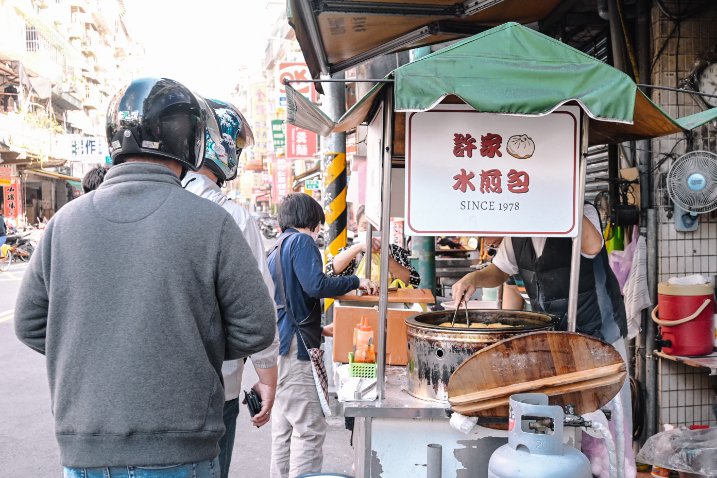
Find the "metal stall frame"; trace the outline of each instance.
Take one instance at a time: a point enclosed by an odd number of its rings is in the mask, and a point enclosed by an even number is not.
[[[394,88],[388,87],[383,92],[383,121],[381,182],[382,180],[381,196],[382,200],[380,264],[378,317],[379,321],[377,359],[377,398],[379,406],[385,397],[386,359],[386,342],[388,303],[390,218],[391,202],[391,177],[394,122]],[[576,332],[577,316],[578,283],[580,270],[582,223],[588,148],[588,132],[589,116],[581,109],[581,125],[578,161],[578,187],[576,192],[577,222],[577,232],[572,241],[570,284],[568,303],[568,332]],[[394,84],[392,79],[349,80],[343,79],[319,79],[317,80],[284,80],[285,84],[296,83],[319,83],[326,80],[335,83],[347,83],[356,81]],[[370,243],[373,228],[369,225],[366,234],[366,242]],[[367,263],[366,275],[370,278],[370,267]]]

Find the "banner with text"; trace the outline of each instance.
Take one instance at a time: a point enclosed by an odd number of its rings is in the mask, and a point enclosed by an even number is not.
[[[279,204],[285,196],[292,192],[292,184],[293,180],[292,173],[292,166],[289,160],[282,155],[273,159],[272,170],[272,200],[273,204]]]
[[[406,226],[412,235],[566,236],[571,238],[577,234],[577,206],[578,166],[580,147],[580,109],[576,107],[562,107],[547,116],[535,117],[480,113],[464,105],[441,105],[433,110],[408,114],[406,133]]]
[[[5,218],[16,218],[22,215],[21,189],[19,181],[14,181],[8,186],[3,186],[4,200],[4,214]]]
[[[289,159],[300,159],[313,158],[316,154],[318,150],[317,145],[317,136],[315,133],[302,129],[290,124],[286,124],[287,134],[287,139],[286,154]]]

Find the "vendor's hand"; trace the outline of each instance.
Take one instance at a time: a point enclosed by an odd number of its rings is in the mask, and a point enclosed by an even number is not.
[[[327,325],[322,328],[322,336],[329,337],[333,337],[334,333],[334,324],[332,323],[328,325]]]
[[[250,419],[253,425],[258,428],[266,424],[270,420],[271,412],[274,402],[276,390],[276,387],[265,384],[259,381],[252,388],[258,393],[261,398],[262,407],[260,411]]]
[[[364,278],[360,278],[360,282],[359,289],[367,291],[370,295],[374,295],[378,293],[378,286],[372,281],[368,279]]]
[[[473,273],[469,273],[457,282],[452,286],[452,295],[457,306],[460,305],[457,303],[463,299],[467,301],[470,299],[475,292],[477,288],[472,282]]]

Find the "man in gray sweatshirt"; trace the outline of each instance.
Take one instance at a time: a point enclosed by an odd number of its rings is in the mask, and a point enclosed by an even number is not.
[[[218,473],[218,442],[224,431],[222,416],[224,397],[221,369],[223,360],[239,359],[262,350],[272,343],[276,329],[274,306],[250,250],[233,218],[220,207],[182,189],[179,177],[202,164],[206,104],[180,84],[171,80],[142,79],[134,81],[114,98],[108,113],[108,139],[114,164],[101,187],[67,204],[52,218],[23,278],[15,312],[15,330],[20,341],[46,356],[56,434],[66,477],[105,476],[162,477],[211,477]]]

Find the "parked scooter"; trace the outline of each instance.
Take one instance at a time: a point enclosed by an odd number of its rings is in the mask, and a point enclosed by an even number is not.
[[[37,246],[37,244],[42,233],[42,231],[34,228],[21,234],[19,233],[12,234],[7,236],[6,243],[7,245],[12,247],[13,260],[18,261],[29,261]]]

